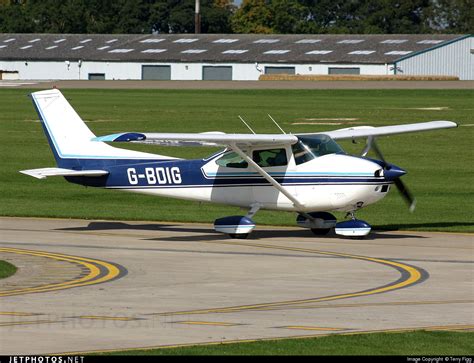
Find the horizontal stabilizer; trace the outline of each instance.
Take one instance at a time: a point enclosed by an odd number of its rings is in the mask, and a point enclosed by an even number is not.
[[[44,179],[50,176],[64,176],[62,177],[71,176],[78,176],[97,177],[104,176],[110,173],[108,171],[100,170],[77,170],[58,168],[42,168],[38,169],[23,170],[19,172],[34,177],[38,179]]]

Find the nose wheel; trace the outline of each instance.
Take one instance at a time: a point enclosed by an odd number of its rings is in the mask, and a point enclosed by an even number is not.
[[[301,227],[310,229],[314,235],[321,236],[327,235],[330,231],[336,224],[337,221],[335,216],[327,212],[312,212],[308,213],[304,212],[300,212],[297,217],[297,225]]]

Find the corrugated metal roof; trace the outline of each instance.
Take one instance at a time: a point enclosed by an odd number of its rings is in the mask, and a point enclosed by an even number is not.
[[[179,62],[286,63],[337,63],[378,64],[391,63],[402,57],[463,38],[463,35],[418,34],[378,35],[316,35],[285,35],[193,34],[122,35],[112,34],[104,35],[82,34],[0,34],[0,60],[38,60],[51,61],[55,60],[112,61],[153,62]]]

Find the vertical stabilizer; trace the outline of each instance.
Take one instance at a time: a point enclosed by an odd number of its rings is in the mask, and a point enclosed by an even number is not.
[[[80,159],[162,159],[167,158],[160,155],[151,154],[116,148],[109,145],[103,142],[92,140],[95,136],[58,89],[53,89],[31,93],[31,96],[54,155],[57,162],[58,166],[71,166],[71,159],[73,159],[75,165],[80,165]]]

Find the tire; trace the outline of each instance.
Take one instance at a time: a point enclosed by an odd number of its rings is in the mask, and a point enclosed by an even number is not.
[[[233,239],[245,239],[247,238],[249,234],[248,233],[244,234],[246,233],[242,234],[229,234],[229,236]]]
[[[314,235],[321,236],[327,235],[330,231],[332,229],[328,228],[320,228],[322,229],[316,228],[312,228],[311,230]]]

